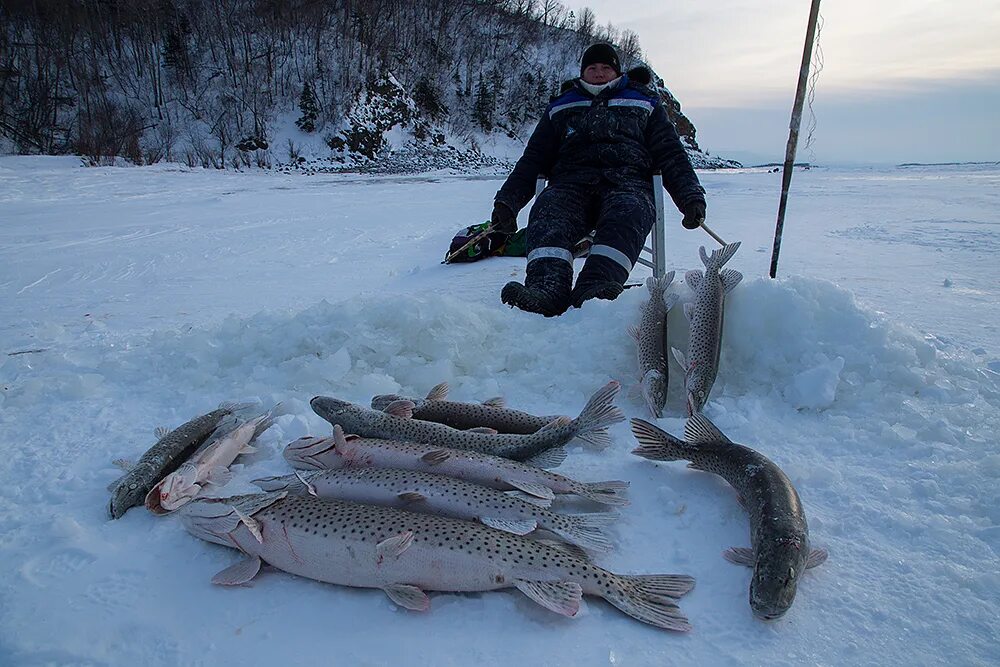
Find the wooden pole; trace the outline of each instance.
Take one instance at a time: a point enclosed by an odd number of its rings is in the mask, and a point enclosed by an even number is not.
[[[782,187],[780,199],[770,267],[770,275],[772,279],[776,277],[777,263],[779,255],[789,188],[791,180],[796,152],[802,112],[815,35],[816,26],[819,12],[820,0],[812,0],[797,88],[790,124],[790,130],[783,169]]]

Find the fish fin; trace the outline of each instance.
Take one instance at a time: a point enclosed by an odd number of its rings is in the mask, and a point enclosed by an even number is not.
[[[607,481],[603,482],[585,483],[580,484],[583,488],[576,492],[579,496],[598,503],[614,506],[627,506],[631,502],[621,494],[628,488],[630,482],[624,481]]]
[[[383,590],[393,603],[408,610],[419,611],[425,611],[429,609],[430,605],[430,600],[424,591],[415,586],[406,584],[391,584],[383,588]]]
[[[560,416],[555,418],[551,421],[540,428],[538,432],[554,429],[562,428],[572,423],[572,419],[567,416]]]
[[[216,585],[231,586],[245,584],[254,578],[260,570],[262,562],[260,558],[256,556],[250,556],[224,569],[213,576],[211,582]]]
[[[399,557],[412,543],[414,535],[413,531],[405,531],[379,542],[376,546],[376,552],[379,563],[386,557]]]
[[[591,551],[605,553],[612,551],[612,544],[599,528],[600,522],[592,523],[591,518],[599,515],[590,515],[585,514],[571,516],[561,515],[565,522],[560,522],[562,526],[548,525],[542,526],[566,540]]]
[[[479,521],[483,524],[492,528],[517,535],[525,535],[535,530],[538,526],[537,522],[533,520],[521,520],[505,519],[490,517],[480,517]]]
[[[721,269],[735,254],[742,243],[739,241],[727,244],[723,247],[714,251],[711,258],[716,268]]]
[[[465,430],[466,432],[473,433],[487,434],[494,435],[498,434],[498,430],[490,427],[473,427]]]
[[[695,313],[695,302],[688,302],[684,303],[683,310],[685,317],[689,323],[693,322],[693,318]]]
[[[575,616],[579,610],[583,594],[582,587],[576,582],[565,581],[545,582],[514,579],[514,586],[532,600],[544,607],[556,613],[570,617]]]
[[[281,476],[273,476],[251,480],[250,482],[265,492],[280,491],[288,491],[295,494],[301,493],[302,489],[298,487],[299,482],[296,482],[293,475],[285,475]]]
[[[708,255],[704,246],[699,246],[699,256],[704,265],[708,267],[711,258]],[[713,256],[717,253],[713,250]]]
[[[553,468],[557,467],[563,463],[567,456],[567,450],[562,446],[558,446],[538,453],[523,461],[526,464],[545,469]]]
[[[316,497],[320,497],[316,488],[311,482],[310,479],[321,473],[322,471],[315,473],[308,479],[299,471],[295,471],[294,475],[304,486],[309,495]]]
[[[613,404],[621,387],[619,382],[612,380],[594,394],[574,422],[576,436],[600,429],[605,429],[612,425],[625,420],[625,414]]]
[[[652,460],[661,461],[673,461],[687,458],[691,449],[690,445],[645,420],[638,418],[633,418],[630,422],[632,432],[640,446],[632,450],[633,454]]]
[[[347,463],[356,463],[359,457],[357,451],[349,446],[348,439],[345,435],[341,426],[338,424],[333,426],[333,433],[334,447],[337,454],[344,458]]]
[[[755,565],[754,553],[751,548],[737,547],[733,547],[723,551],[723,557],[731,563],[751,567]]]
[[[383,409],[384,413],[397,417],[407,419],[413,418],[413,410],[415,406],[414,401],[404,400],[397,400],[392,402]]]
[[[668,312],[674,307],[679,300],[679,295],[673,291],[669,293],[665,293],[663,298],[664,306]]]
[[[582,434],[578,434],[574,437],[587,443],[596,449],[601,450],[605,449],[611,445],[612,440],[607,428],[599,428],[587,433]]]
[[[686,371],[688,367],[684,353],[678,349],[671,347],[671,353],[677,363]]]
[[[702,271],[695,269],[686,272],[685,274],[684,281],[692,291],[696,291],[701,283],[703,276]]]
[[[624,613],[642,622],[665,629],[681,632],[685,632],[691,629],[690,623],[676,604],[676,598],[658,593],[653,591],[665,590],[666,584],[659,580],[654,584],[641,578],[619,575],[613,575],[615,583],[599,594],[606,600]],[[683,575],[646,575],[659,578],[678,577],[678,586],[686,585],[690,578]]]
[[[246,513],[239,508],[234,506],[234,510],[238,517],[240,522],[244,524],[259,543],[263,543],[262,527],[259,522],[255,520],[252,516]]]
[[[502,409],[506,407],[506,401],[504,397],[500,396],[496,396],[488,399],[482,402],[483,406],[495,408]]]
[[[418,492],[414,492],[404,492],[397,495],[397,498],[402,501],[407,503],[411,503],[422,502],[427,500],[426,496]]]
[[[170,428],[163,426],[159,426],[154,429],[154,435],[159,439],[161,439],[171,432]]]
[[[824,563],[828,557],[828,551],[825,549],[812,549],[806,563],[806,569],[810,569],[818,566]]]
[[[252,454],[257,452],[260,449],[248,443],[241,448],[238,454],[239,455]]]
[[[725,269],[720,274],[720,278],[722,285],[724,294],[727,294],[733,290],[743,279],[743,275],[739,272],[733,269]]]
[[[119,458],[112,461],[112,464],[126,472],[130,471],[135,465],[134,461],[127,459],[123,458]]]
[[[435,449],[426,453],[420,457],[421,461],[431,466],[441,464],[450,458],[451,454],[448,450],[442,449]]]
[[[445,400],[451,388],[447,382],[443,382],[434,386],[427,395],[425,400],[432,401],[436,401]]]
[[[547,509],[551,507],[552,501],[530,495],[518,490],[505,491],[505,495],[506,495],[520,500],[527,503],[538,507]]]
[[[640,338],[638,327],[634,325],[630,325],[626,330],[628,335],[634,342],[638,343]]]
[[[538,483],[522,481],[520,480],[504,479],[508,484],[525,493],[541,499],[553,500],[555,496],[554,492],[550,488]]]
[[[686,575],[668,574],[664,575],[656,574],[652,575],[616,575],[638,589],[644,594],[652,596],[662,596],[676,599],[682,597],[693,589],[695,585],[695,581],[693,577]]]
[[[206,479],[207,483],[218,486],[224,486],[232,480],[233,474],[229,469],[223,466],[218,466],[211,468]]]
[[[701,413],[690,416],[685,425],[684,434],[685,441],[692,444],[733,443],[706,417]]]
[[[591,556],[582,548],[574,544],[548,539],[536,539],[535,541],[566,555],[589,563],[592,562]]]

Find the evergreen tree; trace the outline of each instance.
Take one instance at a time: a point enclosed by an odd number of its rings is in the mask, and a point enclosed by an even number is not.
[[[302,114],[295,123],[298,128],[305,132],[314,132],[316,128],[316,121],[319,115],[318,105],[310,84],[306,82],[301,93],[299,103],[299,108]]]
[[[486,132],[492,132],[494,125],[494,117],[495,98],[492,90],[480,79],[475,94],[475,101],[473,109],[473,119],[482,130]]]

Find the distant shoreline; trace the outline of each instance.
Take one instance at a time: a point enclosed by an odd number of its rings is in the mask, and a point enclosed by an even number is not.
[[[929,167],[950,166],[981,166],[1000,165],[1000,161],[972,161],[970,162],[951,162],[929,163],[910,162],[897,164],[896,167],[902,167],[925,166]]]

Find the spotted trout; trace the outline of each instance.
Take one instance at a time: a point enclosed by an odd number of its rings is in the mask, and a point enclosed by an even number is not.
[[[721,269],[738,250],[740,243],[735,242],[713,251],[709,257],[703,245],[698,251],[705,268],[704,272],[693,270],[685,273],[685,282],[694,292],[693,300],[684,304],[684,312],[690,326],[689,346],[687,355],[673,347],[672,352],[677,362],[685,371],[684,382],[689,416],[700,412],[707,401],[718,372],[723,330],[725,296],[742,280],[742,274],[732,269]]]
[[[540,416],[509,408],[502,397],[494,397],[480,403],[451,401],[446,399],[450,390],[448,383],[444,382],[432,388],[425,398],[415,398],[394,394],[379,395],[372,398],[371,409],[382,411],[393,402],[403,400],[413,402],[413,418],[444,424],[453,428],[463,430],[481,427],[491,428],[500,433],[517,434],[532,434],[557,419],[558,415]],[[590,432],[579,434],[575,437],[602,449],[611,443],[606,429],[596,429]]]
[[[425,611],[431,606],[427,591],[478,592],[515,587],[541,606],[568,617],[577,614],[583,594],[601,597],[636,620],[669,630],[688,631],[691,626],[676,604],[694,585],[693,578],[683,575],[617,575],[592,564],[578,548],[560,543],[533,540],[471,522],[389,508],[277,492],[217,499],[196,499],[181,509],[183,525],[195,536],[214,543],[239,549],[246,557],[215,575],[213,584],[240,585],[255,577],[264,563],[293,574],[337,585],[382,589],[395,604],[407,609]]]
[[[613,513],[599,513],[568,515],[553,512],[537,504],[549,505],[550,501],[540,499],[532,503],[496,490],[457,479],[432,473],[382,468],[343,468],[259,479],[252,482],[265,491],[285,491],[296,494],[308,493],[323,498],[386,506],[473,521],[513,534],[525,535],[539,529],[544,529],[571,543],[595,552],[609,552],[612,545],[600,529],[619,517]]]
[[[713,473],[723,477],[736,491],[750,519],[751,548],[732,548],[723,553],[728,561],[754,568],[748,597],[754,615],[765,620],[777,619],[786,613],[795,598],[799,579],[805,570],[822,564],[827,558],[827,551],[820,549],[811,549],[806,518],[798,495],[790,480],[776,464],[751,448],[734,443],[703,415],[699,414],[687,420],[683,441],[641,419],[631,419],[632,430],[640,445],[633,453],[648,459],[660,461],[688,460],[690,468]]]
[[[316,396],[309,403],[318,415],[334,425],[340,425],[346,433],[367,437],[435,444],[441,446],[484,453],[520,461],[528,461],[541,466],[549,456],[560,456],[558,450],[575,437],[608,427],[625,419],[624,414],[612,404],[620,388],[619,382],[611,381],[592,396],[578,418],[559,417],[535,433],[529,434],[500,434],[488,429],[457,430],[446,425],[413,419],[413,403],[405,400],[392,402],[381,412],[330,397]],[[548,450],[557,450],[555,455]]]
[[[667,290],[673,280],[675,273],[671,271],[661,278],[651,277],[645,282],[651,298],[642,306],[639,326],[630,327],[628,333],[636,343],[642,395],[653,416],[660,419],[666,399],[668,382],[668,372],[665,350],[667,335],[667,314],[679,298],[675,293],[667,294]]]
[[[303,470],[338,469],[348,467],[381,467],[431,472],[506,491],[518,491],[537,498],[551,500],[558,494],[573,494],[601,504],[612,506],[625,506],[629,500],[622,495],[630,484],[626,481],[581,482],[525,463],[481,453],[442,447],[436,445],[368,438],[352,435],[338,439],[338,425],[334,437],[324,438],[306,436],[287,444],[283,453],[285,459],[295,468]]]

